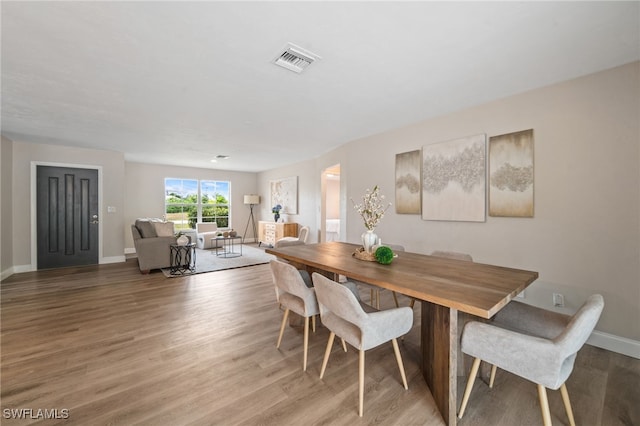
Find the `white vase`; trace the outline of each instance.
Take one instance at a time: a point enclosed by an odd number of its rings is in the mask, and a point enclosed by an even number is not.
[[[183,246],[188,244],[189,242],[189,238],[185,235],[183,234],[179,236],[176,241],[177,244]]]
[[[376,234],[375,235],[374,230],[367,230],[366,232],[362,234],[362,240],[363,246],[366,252],[371,253],[372,253],[373,249],[373,247],[377,244],[378,238]]]

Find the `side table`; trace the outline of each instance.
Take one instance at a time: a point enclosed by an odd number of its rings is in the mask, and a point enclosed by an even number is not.
[[[174,244],[170,244],[170,275],[183,275],[187,273],[194,273],[196,268],[196,252],[195,250],[196,244],[194,243],[184,245]]]
[[[216,249],[218,246],[218,242],[222,240],[222,247],[219,247],[223,250],[216,250],[216,255],[219,257],[229,258],[242,256],[242,236],[237,236],[235,237],[220,237],[212,238],[212,247],[214,239],[216,242]],[[239,251],[236,251],[236,241],[239,241]]]

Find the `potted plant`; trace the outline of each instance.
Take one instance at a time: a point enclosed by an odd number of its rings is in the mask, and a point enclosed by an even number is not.
[[[280,212],[282,209],[282,205],[278,204],[273,207],[272,208],[272,212],[274,215],[274,221],[277,223],[280,217]]]

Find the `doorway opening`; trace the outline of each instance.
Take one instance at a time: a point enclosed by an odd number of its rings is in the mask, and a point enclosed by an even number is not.
[[[340,186],[341,188],[340,164],[336,164],[323,170],[321,178],[323,183],[323,199],[321,217],[322,222],[321,226],[322,232],[321,237],[321,241],[325,242],[334,241],[341,241],[340,229],[341,227],[340,219],[341,207],[340,203],[341,197]]]

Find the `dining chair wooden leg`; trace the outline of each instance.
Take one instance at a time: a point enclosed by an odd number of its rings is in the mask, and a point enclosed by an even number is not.
[[[316,315],[313,315],[312,318],[312,330],[315,334],[316,330]]]
[[[473,387],[478,370],[481,362],[481,358],[475,358],[471,369],[463,397],[461,405],[458,416],[459,419],[462,419],[471,391]]]
[[[564,382],[560,389],[565,408],[567,415],[569,420],[570,426],[575,426],[574,414],[573,413],[566,385]]]
[[[395,303],[396,308],[400,307],[399,306],[397,295],[395,291],[392,291],[393,298]]]
[[[538,391],[543,421],[544,426],[552,426],[551,418],[546,389],[543,385],[537,384]]]
[[[346,343],[344,339],[341,339],[342,343],[342,345],[344,352],[347,352],[347,347]]]
[[[283,335],[286,323],[289,313],[289,309],[286,309],[284,313],[280,329],[280,331],[276,347],[279,348]]]
[[[397,339],[392,339],[392,342],[396,358],[401,375],[403,383],[405,390],[409,389],[408,388],[404,367],[401,355],[397,341]]]
[[[322,379],[326,368],[329,357],[331,352],[333,341],[334,341],[335,333],[331,332],[330,334],[324,356],[320,374],[320,379]]]
[[[412,298],[410,302],[410,306],[409,304],[410,308],[412,308],[413,310],[415,302],[415,299]]]
[[[365,351],[360,349],[359,356],[359,412],[359,416],[362,417],[363,415],[363,411],[364,389],[364,380],[365,358]]]
[[[303,348],[304,352],[303,357],[303,371],[306,371],[307,363],[308,344],[309,332],[309,322],[310,318],[309,317],[305,317],[304,322],[304,341]]]
[[[380,308],[380,290],[378,289],[373,289],[372,287],[371,291],[370,300],[370,305],[374,307],[379,310]]]
[[[492,365],[490,377],[489,388],[493,388],[493,386],[497,369],[497,367],[496,365]]]

